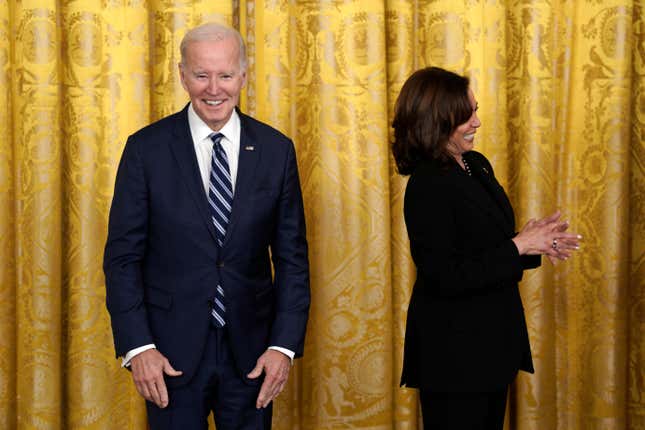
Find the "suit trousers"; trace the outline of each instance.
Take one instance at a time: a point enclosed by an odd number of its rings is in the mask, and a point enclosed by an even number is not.
[[[424,428],[426,430],[503,430],[507,396],[507,387],[497,392],[473,393],[443,393],[431,392],[421,389],[420,396]]]
[[[217,328],[213,325],[209,332],[209,336],[201,362],[193,378],[186,385],[168,390],[170,404],[163,409],[150,402],[146,402],[150,430],[183,430],[187,429],[208,430],[207,416],[213,411],[215,424],[218,430],[271,430],[272,404],[262,410],[255,407],[262,380],[252,384],[243,380],[234,365],[226,328]]]

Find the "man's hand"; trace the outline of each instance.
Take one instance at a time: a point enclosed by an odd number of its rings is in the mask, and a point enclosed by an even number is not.
[[[183,373],[180,371],[176,371],[170,364],[166,357],[161,354],[157,349],[149,349],[137,355],[130,360],[133,379],[137,390],[142,397],[154,403],[161,408],[165,408],[168,404],[168,395],[166,385],[164,379],[164,374],[171,376],[178,376]]]
[[[291,363],[291,359],[284,354],[275,350],[269,349],[259,357],[255,367],[246,377],[253,379],[257,378],[263,373],[265,373],[265,378],[260,390],[256,403],[256,408],[264,408],[281,393],[288,379]]]

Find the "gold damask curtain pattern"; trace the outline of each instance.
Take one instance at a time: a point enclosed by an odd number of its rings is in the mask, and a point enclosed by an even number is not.
[[[582,251],[570,261],[553,269],[548,262],[525,278],[521,287],[534,351],[536,375],[521,375],[510,396],[509,429],[645,429],[645,359],[644,226],[645,43],[642,0],[465,0],[461,1],[237,0],[9,0],[0,6],[0,286],[0,429],[144,429],[144,410],[129,377],[114,358],[101,267],[107,217],[117,163],[127,135],[151,121],[179,109],[187,99],[177,79],[178,44],[186,29],[207,20],[225,21],[239,28],[249,45],[249,83],[241,108],[295,138],[307,215],[313,300],[305,356],[295,367],[288,387],[275,406],[274,429],[420,429],[415,391],[398,388],[405,312],[414,276],[402,216],[402,192],[406,182],[394,172],[388,145],[393,102],[405,78],[419,66],[438,65],[471,75],[483,124],[476,146],[492,159],[498,177],[512,197],[519,223],[561,207],[585,240]]]

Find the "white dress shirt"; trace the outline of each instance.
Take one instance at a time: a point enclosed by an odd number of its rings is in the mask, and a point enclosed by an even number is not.
[[[213,149],[213,142],[209,137],[215,132],[196,114],[191,103],[188,108],[188,122],[205,193],[208,195],[210,178],[211,161]],[[239,158],[241,126],[239,116],[234,109],[231,116],[224,126],[218,132],[225,136],[219,141],[227,156],[231,178],[233,194],[235,189]],[[129,366],[131,359],[138,354],[149,349],[157,348],[154,344],[148,344],[129,351],[124,357],[122,361],[122,366]],[[269,349],[276,350],[286,355],[293,361],[295,353],[288,349],[276,346],[270,346]]]
[[[206,195],[208,195],[209,188],[211,164],[213,149],[213,141],[209,138],[214,132],[195,112],[191,104],[188,109],[188,121],[201,176]],[[227,122],[218,132],[225,136],[219,141],[226,154],[230,172],[233,194],[235,190],[239,158],[241,125],[239,116],[235,110]]]

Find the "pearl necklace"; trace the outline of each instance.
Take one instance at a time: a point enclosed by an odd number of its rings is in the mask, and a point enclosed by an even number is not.
[[[464,166],[465,170],[468,175],[468,176],[472,176],[471,170],[470,167],[464,158],[462,156],[462,162]]]

